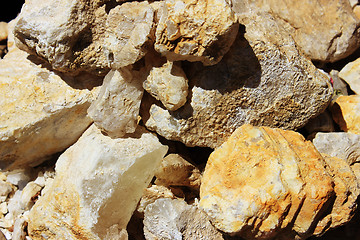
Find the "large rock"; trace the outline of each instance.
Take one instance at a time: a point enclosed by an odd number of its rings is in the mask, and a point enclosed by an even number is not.
[[[97,98],[92,104],[88,110],[89,116],[93,119],[96,126],[112,137],[121,137],[128,133],[133,133],[137,127],[141,100],[144,90],[142,87],[142,83],[144,78],[143,72],[132,69],[132,65],[118,70],[111,70],[106,76]]]
[[[255,127],[248,125],[244,125],[233,133],[227,141],[210,155],[202,180],[200,191],[200,206],[210,217],[213,224],[222,231],[240,235],[246,239],[272,239],[276,237],[282,237],[282,239],[303,239],[313,234],[320,234],[329,229],[343,224],[351,219],[357,206],[356,201],[359,194],[359,190],[356,179],[349,166],[344,160],[336,158],[324,159],[311,143],[296,132],[265,127]]]
[[[223,56],[229,49],[237,34],[238,26],[235,15],[232,11],[229,3],[225,0],[183,0],[179,1],[175,0],[165,0],[159,8],[158,14],[159,22],[157,23],[155,49],[167,57],[171,61],[185,60],[192,61],[200,61],[207,65],[213,65],[220,61]]]
[[[358,59],[354,61],[347,64],[339,73],[339,77],[345,81],[356,94],[360,94],[360,58],[358,58]]]
[[[331,109],[333,116],[334,120],[340,127],[343,131],[352,133],[356,134],[360,134],[360,95],[353,95],[349,96],[341,96],[337,98],[335,102],[332,106]]]
[[[38,0],[29,0],[23,6],[21,12],[17,18],[17,22],[14,32],[17,44],[20,48],[34,55],[37,55],[47,60],[55,70],[75,74],[84,71],[102,75],[108,71],[108,63],[105,56],[102,41],[105,29],[106,16],[106,5],[100,5],[100,1],[70,0],[63,1],[57,0],[46,1]]]
[[[1,168],[8,167],[13,168],[28,165],[35,165],[40,163],[50,155],[65,149],[75,142],[91,123],[92,121],[87,115],[87,110],[94,98],[95,92],[85,89],[82,90],[70,87],[78,85],[72,83],[77,79],[64,78],[50,71],[42,64],[35,64],[28,59],[32,58],[25,52],[13,48],[0,63],[0,138],[0,162]]]
[[[68,149],[61,155],[56,164],[56,177],[45,195],[40,197],[30,212],[28,229],[32,239],[110,239],[125,239],[126,231],[126,226],[142,195],[143,191],[149,184],[161,160],[167,151],[167,147],[163,146],[153,134],[145,132],[140,129],[133,135],[126,138],[113,139],[103,135],[93,124],[72,147]]]
[[[280,127],[286,129],[297,129],[306,124],[309,119],[316,116],[325,109],[331,99],[332,88],[326,75],[317,70],[310,61],[301,55],[290,35],[268,14],[257,15],[255,14],[241,20],[246,25],[246,30],[241,31],[230,50],[217,65],[209,67],[191,63],[186,65],[186,73],[189,80],[191,99],[179,110],[171,112],[155,104],[150,107],[150,116],[146,122],[146,126],[168,139],[180,141],[189,146],[205,146],[215,148],[225,141],[235,129],[246,123],[262,126]]]
[[[359,19],[356,17],[348,0],[306,0],[302,1],[284,0],[235,0],[233,3],[233,8],[236,13],[243,14],[247,11],[264,11],[269,12],[287,29],[294,39],[297,45],[305,54],[305,55],[313,60],[330,62],[334,62],[346,57],[355,51],[360,46],[360,33],[359,29],[360,25]],[[244,9],[246,5],[249,9]]]
[[[160,198],[146,207],[144,214],[144,231],[146,240],[191,240],[195,239],[204,240],[223,240],[221,233],[212,226],[207,215],[200,210],[196,206],[188,205],[184,200],[165,198]]]
[[[118,69],[134,63],[145,55],[147,51],[147,47],[150,45],[153,32],[153,26],[154,10],[146,0],[142,2],[131,2],[125,3],[110,10],[106,24],[106,36],[104,42],[105,53],[112,69]]]

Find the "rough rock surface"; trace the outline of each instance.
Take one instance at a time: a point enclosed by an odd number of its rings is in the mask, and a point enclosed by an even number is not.
[[[132,65],[118,70],[111,70],[106,76],[97,98],[91,105],[88,111],[89,116],[94,120],[95,125],[110,136],[113,137],[121,137],[128,133],[133,133],[136,129],[138,121],[141,100],[144,91],[142,87],[142,79],[144,79],[142,71],[137,71],[132,69]]]
[[[305,55],[313,60],[330,62],[334,62],[346,57],[355,51],[360,46],[360,21],[355,15],[350,5],[348,0],[306,0],[302,1],[282,0],[235,0],[233,9],[237,13],[241,14],[245,12],[244,7],[248,4],[249,11],[263,11],[270,12],[288,31],[294,39],[297,45],[305,54]]]
[[[317,115],[327,107],[332,94],[332,89],[326,75],[317,70],[310,61],[303,57],[296,47],[294,42],[288,33],[268,14],[259,15],[254,14],[241,20],[246,27],[245,34],[241,31],[230,50],[216,66],[204,67],[200,64],[188,64],[186,72],[191,90],[189,94],[192,98],[180,109],[173,112],[168,111],[155,104],[150,107],[150,116],[146,123],[147,127],[168,139],[180,141],[189,146],[205,146],[215,148],[225,141],[235,129],[246,123],[255,125],[277,127],[288,129],[296,129],[306,124],[309,119]]]
[[[356,94],[360,94],[360,58],[358,58],[358,59],[354,61],[347,64],[339,73],[339,77],[345,81]]]
[[[211,154],[205,170],[200,191],[200,206],[210,217],[213,224],[219,229],[228,233],[236,233],[247,239],[271,239],[279,235],[285,239],[305,238],[313,234],[320,234],[327,229],[341,225],[352,217],[357,206],[356,202],[359,192],[355,176],[346,162],[342,159],[332,158],[324,160],[312,144],[296,132],[265,127],[254,127],[250,125],[244,125],[233,133],[225,143]]]
[[[26,165],[36,165],[50,155],[65,149],[75,142],[85,130],[90,125],[92,121],[87,115],[87,110],[94,98],[94,93],[86,89],[76,89],[69,86],[70,81],[50,71],[42,65],[31,62],[27,53],[15,48],[13,48],[0,63],[0,137],[0,162],[1,168],[8,167],[18,167]]]
[[[62,154],[56,164],[56,176],[47,193],[39,199],[31,210],[29,218],[29,233],[33,240],[48,238],[55,239],[125,239],[124,230],[134,211],[145,187],[149,184],[161,160],[167,151],[167,147],[163,146],[153,134],[147,133],[140,129],[132,137],[112,139],[103,135],[93,124],[77,142]]]
[[[128,2],[111,9],[107,18],[106,29],[106,35],[104,42],[105,53],[112,69],[118,69],[134,63],[146,54],[148,45],[151,43],[151,34],[153,34],[153,26],[154,10],[146,0],[142,2]]]
[[[151,70],[149,75],[143,84],[144,89],[148,92],[155,98],[160,101],[168,110],[173,111],[177,110],[185,104],[187,100],[188,90],[188,80],[185,73],[180,66],[173,62],[166,62],[163,66],[159,67],[153,67]]]
[[[100,1],[72,0],[61,1],[57,0],[46,1],[38,0],[30,0],[25,3],[18,17],[14,32],[17,44],[21,49],[26,51],[33,55],[37,55],[47,60],[51,65],[53,69],[63,72],[74,74],[84,71],[102,75],[108,71],[108,63],[104,53],[102,37],[104,34],[104,27],[106,20],[106,5],[100,5]]]
[[[331,109],[333,116],[334,120],[340,127],[343,131],[358,134],[360,134],[360,95],[352,95],[350,96],[341,96],[337,98]]]
[[[144,215],[144,231],[146,240],[189,240],[193,239],[206,240],[223,240],[221,233],[216,230],[211,224],[207,215],[200,210],[195,206],[188,205],[185,201],[177,199],[161,198],[146,207]]]
[[[235,16],[230,7],[230,4],[225,0],[183,0],[179,1],[175,0],[166,0],[160,5],[158,13],[159,22],[157,23],[156,34],[155,49],[164,55],[171,61],[185,60],[190,61],[200,61],[207,65],[213,65],[220,61],[224,54],[228,51],[236,36],[238,27]]]

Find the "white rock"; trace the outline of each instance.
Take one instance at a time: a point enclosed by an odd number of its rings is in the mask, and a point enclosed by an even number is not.
[[[141,100],[143,92],[141,76],[141,72],[133,70],[132,71],[131,66],[117,70],[113,70],[108,73],[105,78],[98,97],[92,104],[88,110],[88,114],[94,121],[95,125],[110,136],[113,137],[121,137],[128,133],[133,133],[137,126]]]
[[[24,188],[21,193],[20,204],[21,208],[25,210],[28,210],[33,206],[34,202],[34,198],[41,190],[43,188],[34,182],[29,182]]]
[[[23,189],[30,180],[32,174],[31,169],[27,169],[23,168],[24,169],[18,169],[11,171],[7,173],[7,182],[8,182],[16,186],[20,189]]]
[[[5,214],[8,212],[7,203],[8,202],[3,202],[1,203],[0,204],[0,213]]]
[[[4,218],[11,222],[11,224],[13,224],[16,218],[20,216],[24,211],[21,206],[20,201],[21,203],[21,191],[19,190],[15,192],[15,193],[10,199],[8,203],[8,214]]]
[[[358,59],[354,61],[347,64],[339,73],[339,77],[349,84],[350,88],[357,94],[360,94],[360,58],[358,58]]]
[[[8,196],[9,193],[12,192],[12,187],[10,183],[2,181],[0,181],[0,198],[1,202],[5,201]]]
[[[187,99],[188,91],[188,80],[184,72],[181,67],[172,62],[166,62],[163,66],[159,67],[154,67],[150,72],[148,78],[144,81],[143,86],[145,90],[158,100],[160,100],[165,107],[169,110],[174,111],[178,109],[184,105]]]
[[[12,238],[12,240],[24,240],[26,235],[25,229],[27,225],[27,224],[24,218],[21,217],[17,219],[16,220],[14,224],[14,228]]]
[[[147,187],[167,150],[166,146],[161,145],[156,136],[141,129],[130,137],[113,139],[104,135],[93,125],[86,131],[78,141],[61,155],[56,165],[56,176],[47,193],[39,199],[30,211],[29,232],[33,239],[50,237],[57,239],[85,238],[90,239],[121,239],[125,237],[125,228],[142,195],[143,190]]]

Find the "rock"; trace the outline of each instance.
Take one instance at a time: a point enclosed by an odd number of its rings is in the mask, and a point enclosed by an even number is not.
[[[360,94],[360,58],[358,58],[358,59],[354,61],[347,64],[339,73],[339,77],[345,81],[356,94]]]
[[[0,204],[0,213],[4,215],[7,213],[8,213],[7,202],[3,202],[1,203]]]
[[[31,168],[20,168],[22,169],[17,169],[10,171],[6,173],[7,176],[6,181],[16,186],[21,190],[26,186],[31,179],[34,173],[33,172]]]
[[[10,226],[12,226],[17,218],[21,216],[24,212],[24,210],[21,205],[21,190],[17,191],[15,191],[14,195],[9,199],[8,204],[8,213],[5,217],[5,219]],[[4,228],[8,228],[10,227],[6,227]]]
[[[27,234],[26,235],[25,229],[27,225],[27,223],[24,219],[20,217],[15,221],[13,234],[12,239],[13,240],[24,240]]]
[[[29,60],[29,55],[24,52],[17,49],[12,49],[0,63],[0,110],[0,166],[2,169],[6,168],[16,168],[30,165],[35,166],[43,161],[51,155],[65,149],[75,142],[92,121],[87,115],[87,110],[94,97],[95,90],[91,91],[87,89],[75,89],[70,86],[76,79],[68,78],[63,78],[41,65],[37,65]]]
[[[338,124],[343,131],[352,133],[356,134],[360,134],[360,96],[358,95],[351,95],[349,96],[342,96],[338,97],[333,105],[332,104],[331,110],[333,117],[334,121]]]
[[[153,32],[153,26],[154,10],[146,0],[142,2],[128,2],[111,9],[106,21],[106,29],[104,43],[105,53],[112,69],[118,69],[134,63],[145,55],[150,44]]]
[[[159,185],[152,185],[144,190],[143,195],[141,198],[141,199],[137,208],[137,211],[140,213],[144,213],[146,207],[150,204],[154,202],[158,199],[162,198],[166,198],[175,199],[175,197],[173,193],[167,188],[163,186]]]
[[[100,1],[70,0],[62,1],[54,0],[50,1],[30,0],[24,4],[18,17],[14,32],[16,43],[19,48],[28,52],[33,55],[37,55],[46,60],[51,64],[52,68],[58,71],[74,75],[84,72],[88,72],[97,75],[103,75],[109,70],[103,47],[103,38],[105,30],[106,15],[106,5],[100,5]]]
[[[0,240],[7,240],[5,236],[2,232],[1,230],[0,232]]]
[[[30,237],[34,240],[46,238],[63,239],[81,238],[86,239],[126,239],[126,226],[142,195],[143,190],[147,187],[167,150],[165,146],[161,145],[156,136],[139,129],[134,135],[124,138],[113,139],[102,134],[93,124],[81,137],[76,143],[69,148],[61,155],[56,164],[56,176],[47,193],[39,199],[30,211],[28,228]]]
[[[188,205],[185,201],[177,199],[162,198],[157,200],[153,203],[148,205],[145,210],[144,219],[144,232],[146,240],[182,240],[199,239],[203,240],[208,239],[220,240],[223,239],[221,235],[211,224],[207,216],[195,206]]]
[[[246,30],[241,30],[230,50],[216,66],[205,67],[200,64],[189,63],[185,68],[191,90],[189,94],[191,98],[183,107],[176,111],[170,112],[155,104],[149,109],[150,115],[148,119],[142,114],[147,127],[162,136],[170,140],[180,141],[189,146],[196,146],[216,148],[228,138],[235,129],[246,123],[261,126],[279,127],[286,129],[297,129],[305,125],[310,120],[325,110],[332,96],[332,88],[327,76],[316,69],[311,62],[302,56],[289,34],[268,14],[253,15],[241,20],[246,25]]]
[[[263,127],[254,127],[250,125],[243,125],[232,134],[230,138],[210,155],[202,180],[200,191],[200,206],[210,217],[213,224],[219,229],[227,233],[237,234],[247,239],[273,239],[277,237],[284,239],[304,239],[314,234],[320,234],[327,229],[341,225],[350,220],[357,206],[355,200],[359,194],[359,190],[353,174],[346,163],[340,159],[330,159],[324,160],[311,142],[307,141],[298,133],[292,131]],[[346,191],[349,197],[349,203],[346,202]]]
[[[242,10],[244,2],[249,2],[251,11],[268,11],[287,29],[294,39],[298,47],[304,52],[306,56],[316,61],[335,62],[348,56],[354,52],[360,46],[360,33],[359,29],[360,25],[359,19],[354,14],[348,0],[308,0],[304,1],[280,0],[261,0],[263,1],[254,0],[242,1],[236,0],[238,7],[233,8],[235,12],[239,12],[238,8]]]
[[[188,90],[188,80],[184,72],[181,67],[176,64],[172,62],[166,62],[163,66],[159,67],[153,67],[149,75],[143,84],[144,89],[148,92],[155,98],[160,101],[168,110],[173,111],[177,110],[185,104],[187,100]]]
[[[347,161],[349,165],[353,164],[355,160],[351,160],[350,156],[353,148],[353,146],[358,146],[358,142],[360,142],[360,135],[355,134],[351,133],[339,132],[332,133],[317,133],[313,139],[313,143],[316,148],[321,154],[325,154],[334,157],[340,158]]]
[[[155,175],[156,179],[155,184],[159,185],[170,186],[184,186],[197,189],[200,187],[201,181],[201,174],[200,170],[193,165],[177,154],[170,154],[164,158],[161,163],[160,167]]]
[[[356,5],[358,6],[355,6],[353,10],[355,15],[359,20],[360,18],[360,5]]]
[[[88,114],[93,120],[96,126],[112,137],[121,137],[128,133],[134,133],[137,126],[141,101],[143,95],[142,80],[141,72],[139,71],[132,70],[131,66],[117,70],[113,70],[108,73],[105,78],[99,94],[96,100],[92,104],[88,110]]]
[[[333,85],[334,91],[336,95],[335,97],[337,97],[339,95],[348,95],[347,85],[339,76],[339,71],[335,70],[331,70],[330,75],[333,81]]]
[[[0,181],[0,202],[4,202],[7,198],[10,192],[11,193],[13,191],[12,187],[10,183],[4,181]]]
[[[200,61],[206,65],[213,65],[219,62],[223,56],[229,49],[235,38],[238,30],[238,26],[235,15],[232,11],[229,3],[224,0],[197,0],[193,1],[185,0],[180,1],[172,0],[165,0],[159,8],[158,13],[159,22],[157,23],[156,34],[155,49],[162,54],[165,55],[168,60],[173,61],[185,60],[190,61]]]
[[[30,209],[33,205],[36,198],[40,193],[42,187],[37,184],[34,182],[29,182],[24,188],[21,193],[20,204],[21,206],[25,211]]]
[[[7,40],[8,36],[8,23],[4,22],[0,22],[0,41],[2,41]]]

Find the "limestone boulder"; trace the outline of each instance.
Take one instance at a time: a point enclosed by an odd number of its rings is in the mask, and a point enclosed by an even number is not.
[[[303,1],[281,0],[235,0],[233,4],[234,11],[241,15],[248,11],[262,12],[260,11],[270,12],[288,31],[294,39],[298,47],[304,52],[306,56],[316,61],[335,62],[348,56],[356,50],[360,44],[360,32],[359,30],[360,24],[359,20],[354,13],[352,8],[348,0],[309,0]],[[246,5],[248,8],[244,9]]]
[[[167,147],[162,145],[155,135],[140,129],[130,137],[113,139],[104,135],[93,124],[81,137],[78,141],[61,155],[56,164],[56,176],[47,193],[39,199],[30,211],[28,228],[30,237],[35,240],[44,238],[57,239],[127,239],[126,226],[142,195],[143,191],[148,185],[153,177],[156,170],[167,151]]]
[[[37,0],[29,0],[24,4],[19,15],[18,15],[14,33],[17,46],[33,55],[37,55],[46,60],[50,63],[53,69],[75,75],[81,72],[88,72],[101,75],[105,74],[108,70],[108,63],[104,53],[102,37],[104,35],[106,18],[106,5],[101,5],[99,1],[71,0],[62,1],[58,0],[45,1]]]
[[[189,80],[189,100],[183,107],[176,111],[169,111],[155,103],[146,112],[150,113],[148,119],[143,114],[147,127],[168,139],[180,141],[189,146],[199,146],[215,148],[221,145],[231,134],[235,129],[246,123],[259,126],[268,126],[289,129],[296,129],[304,126],[307,122],[325,110],[331,98],[333,91],[328,76],[317,70],[312,63],[299,52],[294,41],[287,31],[268,14],[253,14],[240,19],[246,28],[239,32],[237,38],[229,51],[219,63],[213,66],[205,67],[200,63],[184,63],[185,72]]]
[[[356,60],[347,64],[339,73],[339,77],[345,81],[355,93],[359,95],[360,93],[360,58]]]
[[[356,134],[360,134],[360,95],[351,95],[349,96],[341,96],[337,98],[335,102],[332,106],[331,109],[334,120],[340,127],[343,131],[352,133]]]
[[[29,60],[31,58],[27,53],[14,48],[0,62],[0,153],[0,164],[2,169],[6,167],[13,168],[23,166],[39,164],[52,154],[62,151],[75,142],[91,123],[93,121],[87,115],[87,110],[91,103],[95,97],[96,88],[92,91],[82,88],[75,88],[77,80],[74,78],[65,78],[49,70],[40,62],[37,64]]]
[[[206,65],[213,65],[220,61],[224,54],[228,51],[236,36],[238,28],[237,20],[228,2],[224,0],[197,0],[193,1],[187,0],[178,1],[174,0],[166,0],[159,6],[158,15],[158,19],[156,33],[155,49],[162,54],[166,56],[168,60],[173,61],[183,60],[192,61],[200,61]]]
[[[106,76],[97,98],[91,105],[88,111],[89,116],[93,119],[96,126],[112,137],[121,137],[128,133],[132,133],[136,130],[137,126],[141,101],[144,90],[142,87],[142,83],[144,78],[141,71],[132,70],[132,65],[118,70],[111,70]]]
[[[213,224],[219,229],[225,232],[239,235],[246,239],[273,239],[277,237],[284,239],[304,239],[312,235],[318,235],[331,228],[342,225],[351,219],[357,207],[356,200],[359,194],[359,190],[355,176],[350,167],[344,160],[337,158],[324,159],[310,141],[306,141],[300,134],[292,131],[265,127],[254,127],[250,125],[243,125],[232,134],[230,138],[210,155],[202,180],[200,191],[200,206],[210,217]]]

